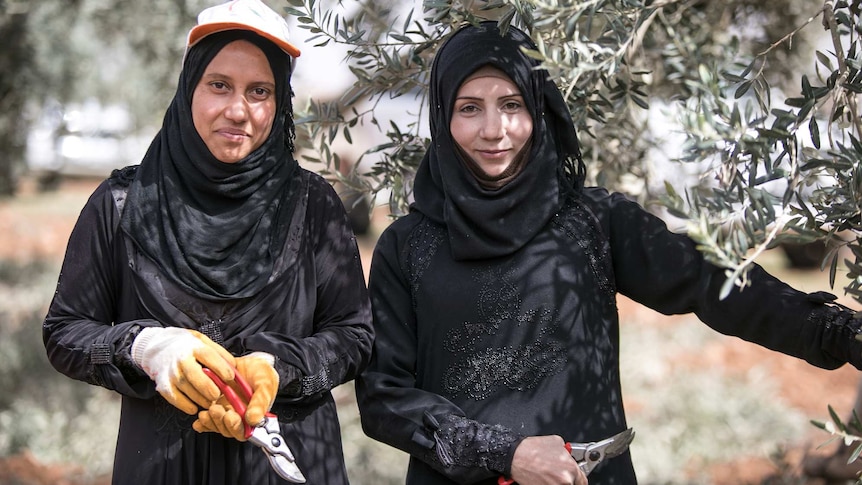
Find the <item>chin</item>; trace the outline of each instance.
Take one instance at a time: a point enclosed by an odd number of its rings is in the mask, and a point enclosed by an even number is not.
[[[215,157],[219,160],[224,163],[230,163],[228,164],[236,163],[245,158],[250,152],[236,153],[230,152],[232,153],[223,153]]]
[[[482,167],[483,172],[487,175],[491,177],[496,177],[501,175],[508,168],[509,164],[505,164],[507,165],[488,167]]]

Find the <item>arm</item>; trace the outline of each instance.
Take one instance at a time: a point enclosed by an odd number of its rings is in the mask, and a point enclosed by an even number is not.
[[[160,325],[155,321],[146,319],[115,323],[120,290],[118,264],[125,264],[123,244],[115,237],[119,214],[115,208],[109,186],[106,181],[96,189],[82,210],[70,237],[56,290],[43,325],[43,339],[49,360],[58,371],[70,377],[136,397],[150,397],[156,394],[154,384],[131,360],[130,347],[138,331],[143,327]]]
[[[310,182],[305,232],[313,249],[313,260],[302,264],[313,264],[316,286],[302,291],[315,291],[315,304],[311,334],[301,338],[268,331],[254,333],[243,339],[242,345],[244,352],[259,351],[270,353],[276,358],[275,367],[279,375],[279,394],[293,402],[317,399],[336,386],[352,379],[368,363],[373,337],[369,301],[358,248],[343,205],[330,185],[320,178],[312,176]]]
[[[373,357],[369,366],[358,378],[356,384],[357,398],[363,429],[368,436],[402,450],[423,461],[455,482],[468,483],[509,474],[513,454],[522,437],[503,426],[483,423],[468,419],[460,408],[440,395],[420,389],[416,381],[417,358],[416,325],[408,283],[398,261],[399,245],[397,233],[390,228],[379,239],[372,262],[369,283],[376,334]]]
[[[858,368],[862,367],[862,344],[854,338],[859,333],[860,321],[853,319],[853,312],[830,303],[834,297],[820,293],[808,294],[796,290],[770,275],[759,266],[753,267],[750,273],[752,284],[744,289],[735,288],[723,301],[718,296],[726,277],[723,269],[707,262],[689,237],[669,232],[661,220],[618,195],[608,197],[608,226],[618,290],[631,298],[665,314],[695,313],[703,322],[723,334],[736,336],[770,349],[803,359],[812,364],[824,368],[836,368],[848,362]]]

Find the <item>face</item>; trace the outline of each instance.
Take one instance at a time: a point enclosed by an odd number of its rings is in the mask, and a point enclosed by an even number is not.
[[[242,159],[264,143],[270,133],[276,111],[275,79],[266,56],[258,47],[243,39],[227,44],[211,61],[194,90],[191,106],[194,126],[211,153],[219,160],[225,163],[234,163]]]
[[[518,88],[502,71],[489,67],[481,68],[463,83],[457,93],[450,125],[450,131],[454,140],[479,166],[487,175],[496,176],[504,172],[531,137],[533,124],[532,119]]]

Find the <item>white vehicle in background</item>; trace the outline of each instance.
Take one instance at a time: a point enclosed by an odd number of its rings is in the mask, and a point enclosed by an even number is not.
[[[132,119],[127,109],[118,105],[102,106],[98,101],[92,100],[79,105],[69,105],[62,109],[47,110],[35,124],[28,135],[26,155],[27,169],[46,189],[66,177],[107,177],[114,169],[139,163],[145,153],[154,134],[154,130],[135,131],[133,126]]]

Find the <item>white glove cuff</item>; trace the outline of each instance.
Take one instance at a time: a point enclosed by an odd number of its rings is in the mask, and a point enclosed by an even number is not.
[[[132,359],[139,367],[143,368],[142,364],[144,357],[144,353],[152,341],[160,331],[165,329],[160,327],[146,327],[140,331],[134,340],[131,349],[131,355]]]

